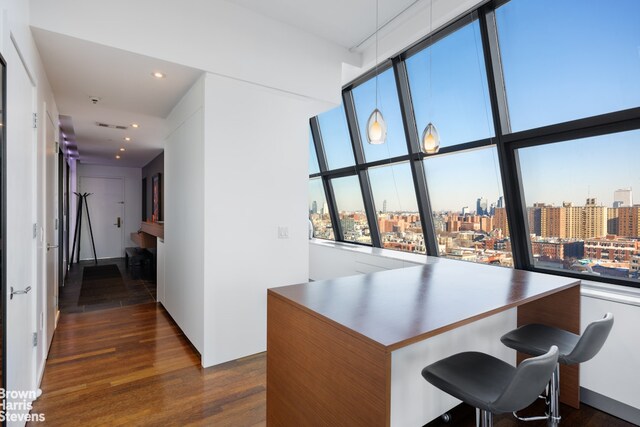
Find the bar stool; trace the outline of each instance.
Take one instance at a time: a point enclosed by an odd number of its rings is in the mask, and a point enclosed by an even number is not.
[[[543,355],[524,360],[517,368],[495,357],[480,352],[465,352],[456,354],[429,365],[422,370],[422,376],[431,384],[456,398],[476,407],[476,426],[481,427],[492,427],[494,414],[513,412],[529,406],[544,389],[557,363],[559,352],[557,346],[553,346]]]
[[[514,416],[523,421],[530,421],[547,419],[550,426],[556,426],[560,423],[559,404],[559,364],[572,365],[588,361],[600,351],[610,332],[614,321],[612,313],[606,313],[605,317],[593,322],[587,326],[582,336],[560,329],[540,324],[528,324],[520,327],[508,333],[501,337],[502,343],[508,347],[529,355],[537,356],[546,352],[548,347],[555,344],[559,349],[558,364],[555,368],[548,387],[547,402],[549,409],[545,416],[521,418],[514,411]]]

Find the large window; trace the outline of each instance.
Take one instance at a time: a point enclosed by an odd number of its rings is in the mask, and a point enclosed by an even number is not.
[[[634,204],[632,188],[640,189],[640,175],[637,168],[637,159],[640,154],[640,130],[561,142],[518,150],[530,238],[530,244],[534,263],[537,267],[574,271],[594,275],[638,279],[638,268],[640,264],[640,205]]]
[[[513,132],[640,106],[640,2],[636,0],[613,0],[605,2],[586,2],[582,0],[514,0],[496,9],[496,16],[511,127]]]
[[[505,206],[500,179],[496,149],[491,147],[482,149],[446,155],[430,157],[425,160],[425,168],[433,212],[434,227],[437,235],[439,254],[449,258],[507,266],[513,266]]]
[[[354,156],[344,110],[343,105],[328,111],[318,116],[319,125],[328,167],[330,169],[336,169],[354,165]]]
[[[440,134],[442,147],[489,138],[494,136],[490,103],[479,26],[477,19],[407,59],[406,64],[418,133],[420,135],[429,122],[433,122]]]
[[[369,144],[366,139],[367,132],[366,128],[369,117],[376,106],[376,81],[375,77],[353,89],[353,95],[356,113],[366,161],[368,162],[387,159],[407,154],[407,146],[402,119],[393,69],[389,69],[378,76],[378,99],[377,108],[381,111],[387,126],[387,139],[386,143],[378,145]]]
[[[409,164],[405,162],[389,166],[379,167],[369,169],[369,177],[372,190],[382,247],[387,248],[412,252],[425,253],[426,249],[424,242],[424,236]]]
[[[336,199],[336,203],[342,232],[344,240],[359,243],[370,244],[371,240],[370,231],[364,205],[358,177],[356,175],[332,180],[333,189]]]
[[[317,160],[311,152],[309,209],[317,236],[378,247],[570,276],[617,284],[640,287],[640,203],[632,197],[640,182],[636,160],[640,151],[640,0],[623,0],[594,3],[575,0],[502,0],[483,3],[380,65],[378,79],[363,76],[343,88],[345,104],[310,119],[317,148]],[[387,142],[380,145],[367,144],[365,124],[377,104],[387,123]],[[428,154],[416,151],[424,128],[432,122],[440,135],[440,152]],[[318,170],[318,159],[328,170]]]
[[[328,205],[326,200],[322,182],[320,178],[309,179],[309,218],[312,223],[314,232],[313,237],[325,239],[334,240],[334,234],[330,215]]]

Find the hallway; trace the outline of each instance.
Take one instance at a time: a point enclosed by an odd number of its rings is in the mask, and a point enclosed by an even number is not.
[[[266,383],[265,372],[266,357],[263,353],[207,369],[201,367],[198,355],[164,309],[156,302],[88,313],[62,314],[51,348],[42,385],[43,395],[34,405],[32,412],[45,414],[47,425],[57,426],[118,425],[198,425],[243,426],[263,425],[265,418]]]
[[[84,269],[96,265],[92,260],[85,260],[71,265],[66,277],[64,286],[60,288],[59,299],[59,308],[62,313],[76,313],[93,311],[154,302],[156,301],[156,283],[140,274],[134,277],[131,269],[126,268],[124,258],[110,258],[106,259],[98,259],[98,266],[116,265],[119,271],[127,293],[127,298],[115,298],[107,292],[97,296],[90,304],[81,304],[79,300],[82,288]]]

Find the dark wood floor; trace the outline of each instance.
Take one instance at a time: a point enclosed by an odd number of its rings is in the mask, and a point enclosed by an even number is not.
[[[32,413],[45,414],[47,426],[197,426],[265,426],[266,408],[266,357],[264,353],[205,369],[200,366],[199,356],[160,304],[151,303],[85,313],[62,314],[51,348],[42,385],[43,394],[35,403]],[[632,425],[584,405],[579,412],[562,406],[563,427],[622,427]],[[474,426],[474,409],[460,405],[453,413],[453,422],[446,423],[436,420],[427,426]],[[518,422],[509,415],[502,415],[495,418],[496,427],[523,425],[534,427],[547,424]]]
[[[261,354],[205,369],[200,366],[199,356],[163,308],[155,303],[86,313],[63,314],[54,337],[42,385],[43,394],[35,403],[32,412],[45,414],[47,426],[179,426],[192,425],[245,426],[264,425],[266,413],[266,356]]]
[[[131,305],[148,303],[156,301],[156,285],[154,281],[143,277],[133,277],[131,270],[126,268],[124,258],[113,258],[111,259],[102,259],[98,260],[98,265],[102,265],[113,264],[117,265],[122,275],[124,283],[129,295],[127,298],[112,298],[108,295],[103,295],[102,302],[98,304],[82,305],[78,304],[81,289],[83,274],[83,269],[88,266],[92,266],[97,265],[92,261],[82,261],[78,264],[73,264],[67,274],[64,287],[60,287],[59,298],[59,308],[62,313],[73,313],[94,311],[127,306]]]

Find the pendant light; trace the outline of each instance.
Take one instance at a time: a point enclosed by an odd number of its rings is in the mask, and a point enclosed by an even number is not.
[[[387,133],[386,124],[382,114],[378,108],[378,98],[379,96],[378,85],[378,14],[379,10],[378,5],[378,0],[376,0],[376,21],[375,44],[375,108],[368,119],[367,126],[367,139],[370,144],[375,145],[385,144]]]
[[[421,141],[421,149],[426,154],[435,154],[439,151],[440,145],[440,139],[439,134],[434,124],[430,121],[427,125],[422,134]],[[432,86],[432,55],[433,47],[432,43],[429,43],[429,96],[430,110],[432,114],[433,105]],[[433,28],[432,23],[432,10],[433,0],[430,0],[430,20],[429,37],[431,41]]]

